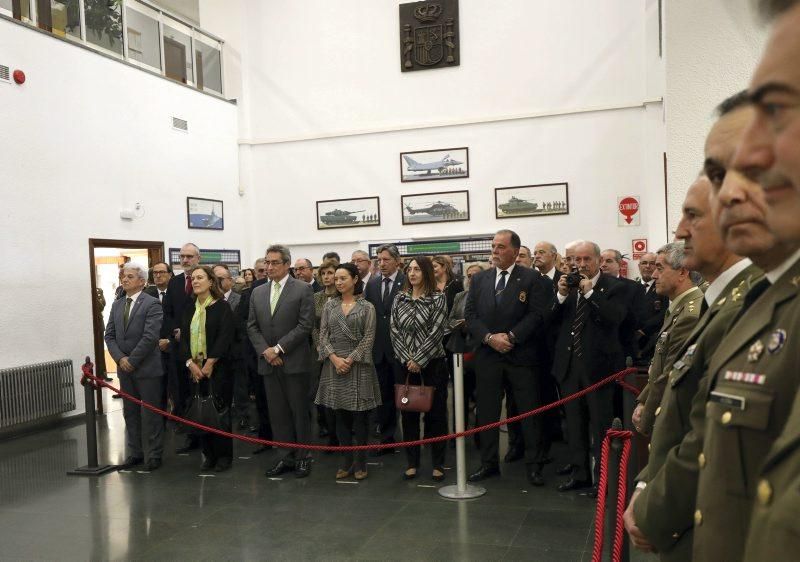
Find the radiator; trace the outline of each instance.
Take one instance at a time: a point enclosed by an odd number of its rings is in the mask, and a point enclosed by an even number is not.
[[[72,360],[61,360],[10,368],[0,369],[0,430],[45,419],[75,409],[75,398]]]

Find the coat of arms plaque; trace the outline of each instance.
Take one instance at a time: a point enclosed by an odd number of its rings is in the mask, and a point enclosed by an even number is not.
[[[459,65],[458,0],[439,0],[434,2],[424,1],[403,4],[399,4],[400,22],[401,70],[404,72]]]

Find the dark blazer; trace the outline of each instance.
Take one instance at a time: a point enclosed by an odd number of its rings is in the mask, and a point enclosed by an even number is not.
[[[605,274],[601,274],[587,303],[589,307],[589,314],[582,331],[583,356],[591,380],[600,380],[625,366],[623,350],[619,337],[619,327],[625,318],[627,311],[623,290],[618,280]],[[559,303],[557,296],[552,299],[552,325],[557,326],[558,334],[554,355],[553,376],[562,383],[568,375],[573,341],[571,330],[577,308],[577,293],[573,290],[563,303]]]
[[[619,336],[625,358],[630,356],[634,361],[638,354],[638,336],[636,332],[641,328],[642,320],[644,313],[646,300],[644,288],[641,283],[624,277],[619,277],[615,280],[621,284],[621,289],[625,300],[626,312],[625,317],[619,327]]]
[[[137,378],[159,377],[164,375],[158,347],[157,347],[163,314],[158,300],[142,291],[130,309],[128,324],[125,328],[123,319],[126,302],[125,297],[115,300],[112,306],[105,332],[105,340],[110,353],[115,362],[119,362],[125,356],[135,368],[130,375]]]
[[[468,329],[478,347],[476,351],[477,359],[504,361],[521,366],[531,366],[540,364],[541,360],[536,351],[536,342],[544,327],[546,310],[552,296],[545,288],[547,283],[538,272],[523,266],[515,266],[508,279],[499,304],[496,304],[495,293],[496,269],[492,268],[476,274],[471,280],[465,308],[465,317]],[[488,334],[513,332],[515,339],[514,347],[508,354],[501,354],[482,342]]]
[[[295,279],[290,276],[282,288],[273,315],[270,310],[271,284],[263,284],[254,289],[250,297],[247,329],[248,335],[258,356],[258,370],[260,374],[265,375],[272,373],[273,368],[262,355],[267,348],[279,345],[285,351],[280,355],[284,363],[282,370],[288,374],[309,372],[311,367],[311,350],[309,341],[315,318],[313,295],[310,285]]]
[[[164,311],[164,320],[161,331],[161,338],[173,340],[172,333],[174,329],[179,328],[183,317],[183,310],[187,303],[192,297],[185,292],[185,285],[186,273],[182,273],[173,277],[169,282],[166,295],[162,304]]]
[[[640,357],[648,363],[653,356],[655,347],[665,315],[669,305],[669,297],[657,295],[655,288],[655,283],[652,283],[649,290],[645,291],[643,314],[641,321],[641,330],[645,335],[639,339]]]
[[[364,296],[374,307],[376,311],[376,328],[375,341],[373,347],[373,361],[377,364],[385,358],[389,361],[394,359],[394,353],[391,342],[390,330],[391,306],[395,297],[405,282],[405,276],[402,271],[398,270],[389,300],[389,308],[383,307],[382,294],[383,276],[379,274],[371,276],[364,289]]]
[[[220,299],[206,308],[206,337],[207,357],[222,360],[229,359],[231,356],[235,331],[235,320],[230,307],[224,299]],[[194,306],[195,298],[190,298],[184,308],[180,326],[181,330],[180,350],[183,363],[191,358],[190,341],[190,326],[195,310]]]
[[[147,285],[149,286],[145,287],[144,292],[152,296],[157,299],[161,302],[161,298],[160,300],[159,295],[160,292],[156,285]],[[166,293],[165,291],[164,299],[166,299]]]
[[[312,283],[311,284],[312,291],[315,293],[322,291],[324,287],[320,284],[316,278],[314,278]]]

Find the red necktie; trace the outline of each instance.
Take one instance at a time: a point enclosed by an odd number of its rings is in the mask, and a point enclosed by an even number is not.
[[[189,276],[186,276],[185,281],[185,291],[187,295],[191,295],[192,294],[192,290],[191,279]]]

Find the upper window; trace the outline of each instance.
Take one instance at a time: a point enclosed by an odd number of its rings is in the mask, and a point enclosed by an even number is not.
[[[121,3],[117,0],[84,0],[86,33],[86,40],[95,45],[118,54],[123,55],[123,33]]]
[[[195,53],[195,60],[196,82],[199,89],[214,91],[220,94],[222,93],[222,82],[221,49],[219,42],[196,31],[194,35]]]

